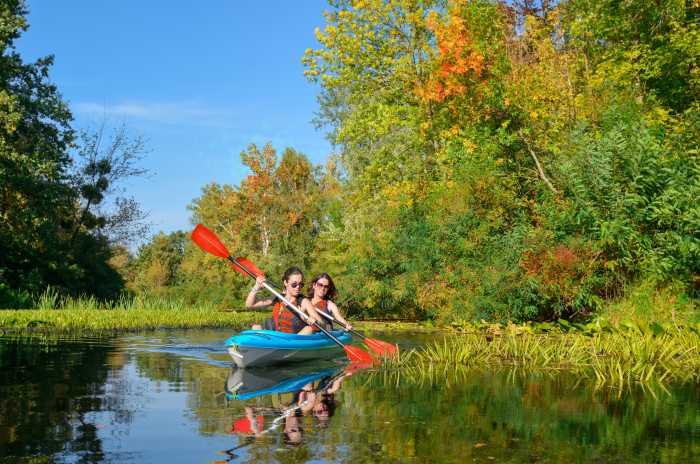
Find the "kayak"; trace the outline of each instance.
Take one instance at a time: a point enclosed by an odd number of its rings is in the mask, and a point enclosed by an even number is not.
[[[256,369],[246,369],[234,368],[227,378],[225,388],[226,397],[230,400],[246,400],[271,394],[294,393],[298,392],[307,384],[326,378],[331,378],[343,368],[339,366],[324,368],[308,364],[302,368],[298,369],[281,368],[267,369],[262,368]]]
[[[320,359],[331,359],[344,355],[344,350],[322,332],[306,335],[291,334],[282,332],[265,330],[246,330],[227,339],[225,345],[235,364],[242,368],[246,367],[263,366]],[[344,344],[349,344],[353,337],[347,332],[338,330],[331,333]]]

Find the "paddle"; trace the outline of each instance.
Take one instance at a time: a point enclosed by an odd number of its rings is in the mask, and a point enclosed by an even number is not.
[[[396,345],[376,339],[370,338],[352,329],[348,329],[346,324],[342,323],[331,315],[323,311],[316,311],[330,321],[336,323],[341,326],[347,331],[362,338],[369,349],[376,354],[384,356],[392,356],[397,354],[398,348]],[[253,263],[246,259],[240,257],[235,259],[243,268],[250,271],[248,275],[254,278],[258,275],[262,275],[263,274]],[[274,284],[270,285],[279,290]]]
[[[362,338],[367,347],[375,353],[384,356],[391,356],[396,355],[398,351],[398,347],[394,344],[380,340],[368,337],[352,329],[348,329],[347,324],[342,323],[329,314],[323,311],[316,311],[330,321],[339,324],[347,331]]]
[[[235,270],[240,273],[247,276],[256,277],[264,274],[260,270],[247,260],[241,258],[240,262],[231,255],[225,246],[214,233],[199,223],[193,231],[191,238],[204,251],[216,256],[227,259]],[[370,364],[375,361],[367,352],[359,348],[349,345],[345,345],[328,331],[315,321],[313,321],[313,325],[323,332],[327,336],[337,344],[343,348],[350,361],[366,364]],[[293,304],[266,282],[262,282],[264,287],[283,302],[303,320],[307,317],[302,313],[300,309]]]

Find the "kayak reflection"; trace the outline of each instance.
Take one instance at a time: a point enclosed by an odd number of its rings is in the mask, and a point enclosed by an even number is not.
[[[235,368],[231,371],[226,381],[226,399],[243,402],[244,415],[233,422],[231,432],[243,436],[238,446],[225,452],[233,457],[233,451],[252,444],[256,438],[272,435],[273,431],[280,429],[282,442],[290,447],[302,444],[304,431],[301,423],[306,427],[326,427],[336,408],[335,393],[339,390],[344,379],[352,374],[352,369],[338,366],[320,368],[316,365],[309,366],[297,365],[292,368],[241,369]]]

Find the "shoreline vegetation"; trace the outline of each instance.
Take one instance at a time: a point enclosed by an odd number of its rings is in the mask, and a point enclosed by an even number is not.
[[[93,297],[76,298],[62,297],[56,292],[47,289],[37,300],[36,309],[14,309],[0,310],[0,333],[7,332],[18,334],[32,333],[55,334],[76,334],[95,335],[146,330],[169,329],[193,329],[226,327],[241,328],[260,318],[260,314],[255,312],[227,310],[206,302],[195,305],[188,304],[182,300],[165,297],[149,297],[121,298],[112,302],[103,302]]]
[[[527,324],[522,325],[476,324],[460,328],[455,335],[433,343],[420,350],[413,349],[385,362],[380,372],[389,382],[409,381],[421,384],[449,383],[475,370],[492,369],[526,373],[547,373],[551,375],[566,373],[577,375],[581,380],[594,383],[596,388],[606,386],[620,390],[636,385],[647,386],[661,386],[675,382],[700,383],[700,323],[679,326],[669,323],[638,323],[627,321],[614,325],[602,318],[586,324],[571,324],[564,320],[553,323]]]
[[[700,322],[685,321],[613,320],[599,317],[587,322],[576,323],[564,320],[518,324],[509,323],[465,322],[439,326],[424,322],[388,321],[356,321],[356,329],[367,331],[434,332],[443,336],[423,347],[402,352],[395,358],[386,360],[374,375],[384,376],[387,381],[407,381],[428,384],[456,381],[459,377],[475,370],[494,369],[525,373],[573,374],[588,382],[620,390],[635,385],[662,385],[674,382],[700,382]],[[105,305],[92,298],[79,299],[61,298],[48,292],[39,300],[39,309],[0,310],[0,335],[27,337],[42,336],[107,336],[124,333],[164,329],[242,328],[261,317],[259,312],[223,310],[208,304],[193,306],[180,301],[166,298],[143,298],[125,299]]]

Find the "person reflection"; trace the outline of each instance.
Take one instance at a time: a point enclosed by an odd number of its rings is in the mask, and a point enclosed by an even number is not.
[[[335,395],[345,378],[349,377],[353,373],[341,371],[340,374],[323,378],[315,382],[306,383],[298,392],[290,394],[279,394],[272,400],[276,407],[262,407],[244,406],[245,416],[233,423],[232,432],[246,436],[249,444],[253,440],[265,435],[282,426],[282,440],[285,445],[295,447],[303,443],[304,439],[304,430],[302,426],[302,421],[306,417],[314,417],[318,422],[318,427],[323,428],[327,427],[329,420],[334,414],[336,407]],[[265,427],[266,417],[270,417],[271,410],[276,417]]]
[[[305,410],[300,411],[304,415],[312,415],[318,422],[319,427],[324,428],[328,426],[329,419],[334,415],[336,407],[335,393],[339,390],[342,383],[346,378],[353,374],[349,371],[341,371],[339,374],[322,379],[317,384],[316,388],[301,392],[301,396],[308,405]]]

